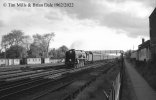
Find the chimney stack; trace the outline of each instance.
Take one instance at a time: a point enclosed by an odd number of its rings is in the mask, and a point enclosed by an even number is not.
[[[142,38],[142,44],[146,41],[144,40],[146,39]]]

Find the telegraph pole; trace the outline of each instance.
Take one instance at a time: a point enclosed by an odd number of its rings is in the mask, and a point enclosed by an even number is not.
[[[6,65],[6,60],[7,62],[6,57],[6,44],[5,46],[5,52],[4,56],[5,60],[5,67]]]

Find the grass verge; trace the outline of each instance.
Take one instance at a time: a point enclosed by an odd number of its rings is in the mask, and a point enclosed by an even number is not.
[[[135,95],[133,87],[130,79],[128,75],[126,69],[125,72],[123,76],[123,82],[122,87],[123,85],[122,89],[121,100],[137,100],[136,95]]]
[[[116,77],[119,71],[119,67],[116,66],[114,67],[108,72],[106,73],[108,74],[104,74],[97,78],[97,80],[90,85],[79,94],[75,99],[76,100],[106,100],[106,97],[104,93],[104,90],[107,91],[111,88],[112,84],[112,82]]]
[[[136,63],[133,62],[135,65],[136,70],[142,75],[152,88],[156,91],[156,62],[148,62],[150,63],[142,62],[134,62]]]

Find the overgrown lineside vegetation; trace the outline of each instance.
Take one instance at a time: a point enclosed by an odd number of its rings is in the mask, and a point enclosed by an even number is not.
[[[116,62],[115,61],[115,66],[112,66],[112,67],[107,73],[103,74],[99,77],[97,78],[95,82],[91,83],[91,85],[90,85],[85,89],[77,96],[75,100],[105,100],[107,99],[105,94],[104,91],[109,92],[110,88],[111,90],[112,85],[112,81],[114,81],[120,70],[120,65]],[[105,65],[104,67],[106,67]]]
[[[135,65],[135,67],[140,74],[142,75],[152,88],[156,91],[156,62],[148,62],[150,63],[142,62],[133,62]]]
[[[123,76],[123,83],[122,87],[123,85],[122,89],[121,100],[137,100],[137,98],[134,92],[134,90],[130,79],[125,69],[125,72]]]

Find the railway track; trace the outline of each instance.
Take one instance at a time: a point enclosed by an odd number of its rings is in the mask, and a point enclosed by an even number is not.
[[[49,84],[55,81],[56,81],[55,78],[56,77],[51,77],[55,74],[54,73],[52,74],[48,74],[44,75],[47,77],[43,78],[37,78],[33,80],[25,81],[24,81],[20,83],[16,83],[12,85],[9,85],[5,86],[5,85],[1,88],[0,89],[0,99],[4,100],[8,98],[13,96],[14,95],[25,92],[26,91],[30,91],[41,86],[43,86],[47,84]],[[98,65],[100,66],[102,63],[101,64],[97,64],[90,66],[82,68],[72,69],[67,70],[59,71],[56,72],[55,75],[59,74],[61,75],[60,73],[64,74],[71,73],[72,73],[92,67],[93,68],[97,66]],[[73,82],[68,82],[66,83],[61,85],[55,89],[46,91],[45,93],[42,93],[42,95],[39,95],[35,98],[31,100],[35,100],[35,99],[40,97],[44,95],[43,94],[45,95],[50,92],[57,91],[57,90],[69,85],[70,84]],[[61,78],[66,76],[64,75],[65,76],[60,76]],[[47,79],[49,78],[54,78],[52,79]]]
[[[84,87],[86,87],[94,81],[95,81],[97,77],[99,77],[101,74],[108,73],[106,72],[112,68],[108,68],[106,69],[100,72],[102,72],[102,73],[93,78],[88,81],[82,86],[79,88],[75,90],[71,93],[67,94],[62,98],[60,99],[63,100],[72,100],[75,96],[76,98],[76,95],[84,89],[86,88]],[[64,84],[50,90],[44,91],[37,95],[31,99],[29,100],[40,100],[40,98],[42,98],[44,96],[48,95],[49,93],[52,94],[52,93],[58,91],[56,90],[60,90],[70,85],[75,81],[73,80],[70,81]]]
[[[32,75],[30,75],[34,77],[30,77],[32,78],[28,80],[28,79],[22,81],[14,82],[12,84],[12,81],[9,85],[9,83],[5,83],[0,85],[0,91],[3,89],[17,86],[21,84],[24,84],[30,81],[30,82],[34,81],[39,78],[39,80],[42,76],[42,78],[47,77],[52,74],[53,75],[57,74],[58,73],[62,73],[67,71],[60,69],[62,70],[58,70],[52,73],[44,74],[43,72],[42,75],[39,76],[35,75],[38,77],[36,77]],[[35,78],[37,79],[34,79]]]
[[[1,82],[0,87],[0,89],[3,89],[7,87],[10,87],[18,85],[25,83],[27,83],[27,81],[31,81],[36,79],[39,78],[43,78],[47,76],[55,74],[61,72],[66,71],[61,69],[60,70],[50,71],[46,72],[48,71],[43,71],[43,73],[41,72],[36,73],[24,76],[19,76],[11,78],[5,79],[5,82]]]
[[[32,80],[18,84],[6,87],[1,89],[0,92],[0,99],[4,100],[4,99],[8,97],[16,94],[19,93],[29,90],[39,87],[43,85],[45,85],[49,83],[53,82],[56,80],[51,80],[42,78],[40,79],[41,78],[33,80]]]
[[[48,94],[62,89],[62,88],[66,88],[64,87],[68,86],[74,82],[74,79],[73,81],[67,82],[63,84],[61,84],[58,86],[52,89],[48,90],[46,90],[37,95],[31,99],[29,100],[36,100]]]
[[[83,85],[77,89],[63,97],[63,98],[60,99],[62,100],[72,100],[82,91],[93,82],[97,80],[96,79],[102,75],[103,74],[105,74],[112,68],[110,67],[102,71],[102,73],[93,78],[88,81]]]
[[[18,66],[20,65],[15,66],[11,66],[11,67],[8,66],[4,67],[0,67],[0,73],[1,73],[5,72],[3,73],[8,72],[20,70],[34,70],[45,69],[49,69],[53,68],[56,69],[54,68],[58,69],[56,68],[64,66],[64,63],[59,63],[57,64],[49,64],[41,65],[43,64],[36,65],[32,64],[34,65],[24,65]]]
[[[24,79],[32,77],[30,78],[32,78],[33,75],[35,79],[35,75],[36,77],[39,76],[40,73],[40,76],[44,76],[44,74],[48,74],[54,72],[52,71],[56,71],[56,69],[52,68],[49,69],[39,70],[21,71],[23,70],[12,71],[14,72],[10,71],[12,72],[5,72],[1,73],[0,78],[1,83],[5,82],[6,81],[15,81]],[[57,70],[64,68],[64,66],[57,68]]]
[[[0,72],[0,76],[5,75],[11,74],[15,73],[22,72],[22,70],[14,70],[12,71],[4,71]]]
[[[49,70],[53,69],[56,70],[60,69],[65,68],[65,65],[61,64],[63,65],[60,64],[57,66],[58,65],[54,66],[48,66],[36,67],[38,66],[34,67],[28,66],[23,67],[16,69],[18,68],[11,68],[13,69],[10,68],[5,70],[3,69],[4,70],[0,69],[0,79],[4,77],[2,76],[8,76],[9,75],[10,76],[14,74],[25,72],[30,72],[30,71],[34,72],[32,71],[43,70]]]

